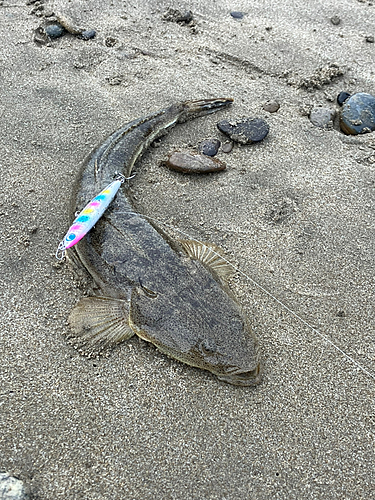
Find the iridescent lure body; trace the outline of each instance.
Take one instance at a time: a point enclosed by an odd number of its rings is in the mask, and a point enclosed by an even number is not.
[[[56,258],[60,260],[64,258],[66,250],[70,248],[79,242],[92,228],[102,216],[109,205],[116,195],[125,178],[122,174],[116,174],[115,180],[103,189],[98,195],[93,198],[77,216],[63,239],[59,245],[56,254]]]

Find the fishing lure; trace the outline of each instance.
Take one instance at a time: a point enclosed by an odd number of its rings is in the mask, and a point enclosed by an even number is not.
[[[63,239],[60,243],[56,252],[56,258],[61,261],[64,258],[66,251],[80,241],[91,229],[101,217],[117,193],[121,185],[125,181],[125,177],[121,173],[116,173],[115,180],[102,190],[98,195],[93,198],[77,216]]]

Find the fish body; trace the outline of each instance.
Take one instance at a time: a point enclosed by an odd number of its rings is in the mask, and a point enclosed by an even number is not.
[[[124,184],[118,192],[115,201],[93,229],[71,250],[92,276],[101,291],[101,295],[82,299],[75,307],[69,317],[72,334],[77,347],[89,354],[129,338],[135,334],[154,345],[163,353],[186,364],[210,371],[220,379],[236,385],[253,385],[260,381],[260,366],[258,344],[240,307],[219,278],[225,271],[225,264],[213,246],[193,241],[174,241],[153,224],[135,212]],[[110,136],[88,156],[83,165],[73,203],[73,212],[107,184],[114,171],[118,171],[129,177],[135,162],[153,141],[177,123],[215,111],[231,103],[232,99],[210,99],[175,104],[161,111],[126,124]]]

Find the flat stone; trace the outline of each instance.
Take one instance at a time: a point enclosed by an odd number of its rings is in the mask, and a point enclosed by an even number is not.
[[[178,152],[172,152],[163,163],[170,168],[177,171],[185,173],[207,173],[219,171],[226,169],[226,164],[215,158],[213,158],[200,154],[187,151],[182,151]]]
[[[233,121],[223,120],[216,124],[219,130],[231,138],[235,142],[242,144],[249,144],[263,140],[269,134],[269,125],[263,118],[244,118],[241,120]]]
[[[364,93],[356,93],[344,102],[340,115],[340,128],[344,133],[353,135],[371,132],[375,130],[375,97],[370,94]]]
[[[240,11],[233,11],[231,12],[230,13],[230,14],[233,18],[238,19],[242,19],[244,17],[244,13]]]

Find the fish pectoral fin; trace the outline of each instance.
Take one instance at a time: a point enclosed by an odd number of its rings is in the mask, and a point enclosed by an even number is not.
[[[235,268],[221,255],[224,253],[221,248],[213,244],[200,242],[193,240],[179,240],[184,250],[190,258],[199,261],[217,275],[220,279],[226,280],[235,274]]]
[[[70,341],[81,353],[90,357],[98,355],[107,347],[111,347],[120,342],[129,339],[134,335],[134,331],[130,328],[128,320],[129,314],[129,301],[103,296],[82,298],[71,311],[68,320],[71,330]]]

